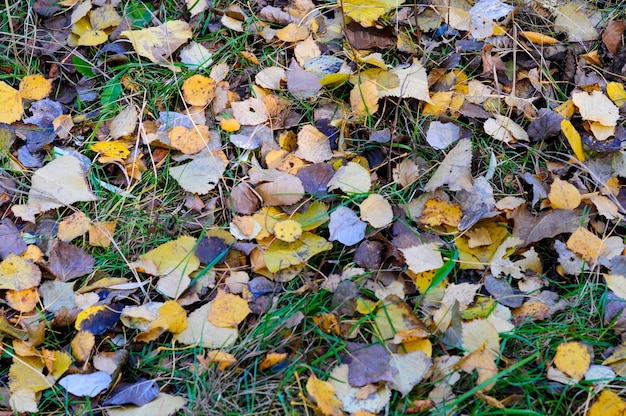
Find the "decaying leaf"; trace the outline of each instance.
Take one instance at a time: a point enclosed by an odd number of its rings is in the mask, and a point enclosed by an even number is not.
[[[137,30],[127,30],[121,32],[121,36],[127,38],[131,41],[136,52],[140,55],[147,58],[154,63],[161,63],[166,62],[173,52],[189,40],[192,36],[191,28],[188,23],[178,20],[172,20],[164,23],[160,26]]]
[[[453,191],[458,191],[464,189],[470,191],[472,190],[471,166],[471,141],[467,139],[461,139],[458,143],[448,154],[444,159],[424,188],[426,192],[433,191],[444,185],[448,185],[449,189]]]

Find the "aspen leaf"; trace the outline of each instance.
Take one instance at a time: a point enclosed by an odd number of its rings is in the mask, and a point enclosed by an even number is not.
[[[381,194],[371,194],[359,205],[360,211],[360,216],[362,220],[368,222],[373,228],[381,228],[390,224],[393,219],[393,213],[391,205]]]
[[[269,116],[263,100],[256,98],[250,98],[244,101],[240,101],[232,102],[231,105],[233,111],[233,115],[236,120],[243,125],[258,125],[267,121]]]
[[[379,92],[375,80],[364,80],[354,86],[350,93],[350,103],[352,110],[353,117],[365,117],[374,114],[378,109]]]
[[[304,195],[304,188],[300,179],[294,175],[283,173],[281,173],[274,181],[258,185],[255,189],[258,194],[262,198],[264,207],[265,206],[291,205],[301,200]]]
[[[255,79],[256,84],[264,88],[272,90],[281,90],[281,83],[286,80],[286,71],[282,68],[276,66],[272,66],[262,70],[256,74]]]
[[[438,198],[434,198],[427,201],[419,221],[423,224],[431,226],[448,225],[455,227],[459,225],[463,214],[461,206]]]
[[[341,2],[344,13],[349,17],[366,27],[372,26],[377,22],[378,18],[402,4],[405,1],[389,0],[345,0]]]
[[[472,158],[471,156],[472,148],[470,139],[461,139],[458,143],[448,154],[444,159],[424,188],[426,192],[433,191],[442,186],[447,184],[451,191],[459,191],[463,189],[471,192],[473,188],[472,184],[471,169]]]
[[[247,302],[239,296],[222,291],[218,291],[216,298],[212,302],[212,306],[208,313],[208,321],[217,327],[222,328],[236,328],[251,312]]]
[[[573,185],[556,177],[555,177],[551,186],[548,196],[552,208],[557,209],[573,210],[580,205],[582,199],[578,189]]]
[[[620,416],[626,414],[626,403],[620,396],[609,390],[604,389],[600,394],[597,400],[589,409],[587,416]]]
[[[582,227],[577,228],[566,243],[568,249],[579,255],[589,263],[594,264],[605,249],[605,244],[599,237]]]
[[[190,13],[191,17],[193,17],[197,15],[208,8],[209,4],[207,0],[185,0],[186,5],[189,13]]]
[[[304,232],[300,238],[294,242],[290,243],[279,240],[274,240],[264,254],[264,260],[267,268],[270,272],[274,273],[292,266],[306,263],[312,257],[324,251],[330,250],[333,245],[321,237],[309,232]]]
[[[72,214],[61,221],[58,228],[57,236],[61,241],[68,242],[75,238],[85,234],[89,229],[90,225],[90,221],[84,212],[80,211]]]
[[[388,73],[396,76],[398,81],[397,86],[390,88],[379,89],[379,97],[390,97],[412,98],[431,103],[428,87],[428,77],[425,69],[417,59],[412,64],[407,66],[401,66],[391,69]]]
[[[518,141],[528,141],[529,139],[528,135],[524,129],[508,117],[497,114],[496,113],[495,118],[490,118],[484,122],[484,129],[486,133],[490,135],[495,139],[507,143]]]
[[[28,75],[23,78],[19,85],[19,91],[23,99],[32,100],[34,101],[46,98],[50,93],[52,89],[51,80],[47,79],[42,75],[38,74]]]
[[[89,149],[94,152],[98,153],[102,155],[98,160],[102,163],[108,163],[112,161],[122,161],[130,154],[129,145],[127,142],[118,140],[113,140],[115,141],[99,142],[89,146]]]
[[[231,119],[223,118],[220,122],[220,127],[225,131],[230,133],[238,131],[240,129],[241,125],[236,119]]]
[[[40,212],[46,211],[50,209],[72,204],[79,201],[94,201],[98,199],[90,192],[86,179],[86,173],[84,168],[78,158],[70,155],[67,155],[53,160],[43,167],[34,172],[32,179],[32,185],[29,194],[28,204],[39,204]]]
[[[21,119],[24,112],[22,101],[22,97],[19,91],[11,87],[3,81],[0,81],[0,100],[3,104],[3,110],[0,114],[0,123],[5,123],[10,124]]]
[[[186,103],[192,106],[196,106],[205,107],[214,99],[215,93],[216,82],[211,78],[201,75],[193,75],[184,82],[182,86],[183,97]]]
[[[288,25],[276,31],[276,37],[284,42],[288,42],[293,43],[307,39],[309,36],[309,30],[306,24],[301,24],[289,23]]]
[[[586,346],[578,342],[570,342],[566,343],[563,343],[558,346],[554,361],[556,368],[564,373],[569,377],[576,381],[580,381],[589,368],[591,361],[591,357]]]
[[[12,253],[10,253],[0,264],[0,289],[7,289],[16,291],[20,291],[32,288],[38,286],[41,280],[41,270],[32,261],[22,258]]]
[[[189,40],[192,36],[191,28],[188,23],[177,20],[172,20],[155,27],[137,30],[130,30],[122,31],[120,35],[130,40],[136,52],[140,55],[147,58],[154,63],[159,63],[166,62],[173,52]]]
[[[274,233],[278,239],[287,242],[293,242],[297,240],[302,234],[302,227],[300,223],[296,221],[292,220],[285,220],[279,222],[275,224],[274,229]]]
[[[39,302],[40,298],[37,288],[28,288],[30,289],[19,290],[21,291],[8,290],[6,294],[6,300],[9,306],[15,310],[20,312],[25,313],[32,311]]]
[[[607,94],[611,100],[615,103],[616,106],[621,107],[626,101],[626,90],[623,84],[616,82],[609,82],[606,87]]]
[[[561,122],[561,130],[567,139],[570,145],[573,150],[576,157],[579,161],[584,162],[585,160],[585,156],[584,151],[582,145],[582,140],[580,135],[569,120],[563,119]]]
[[[95,337],[93,333],[86,331],[78,331],[74,337],[71,342],[72,354],[75,359],[81,362],[86,362],[90,357],[94,349],[95,343]]]
[[[214,151],[211,155],[200,157],[195,159],[188,163],[170,168],[169,173],[178,183],[186,191],[203,195],[215,188],[225,169],[226,165],[225,161],[222,157],[221,151]]]
[[[328,416],[340,416],[344,415],[342,408],[342,402],[335,396],[335,388],[328,382],[320,380],[312,373],[307,382],[306,387],[307,391],[319,408],[323,415]]]
[[[609,98],[599,91],[593,91],[590,93],[583,91],[578,91],[573,93],[572,94],[572,100],[577,107],[583,120],[596,121],[606,126],[615,126],[619,117],[619,109]]]
[[[100,222],[95,223],[89,226],[89,245],[93,247],[109,247],[112,243],[117,223],[117,219],[116,221]]]
[[[187,320],[188,326],[187,328],[173,337],[174,341],[182,343],[186,345],[198,345],[204,348],[216,349],[227,348],[235,343],[238,333],[237,328],[220,328],[212,324],[207,318],[214,303],[210,302],[190,313]]]
[[[183,126],[176,126],[171,129],[168,135],[170,139],[171,146],[185,154],[195,154],[208,147],[208,144],[210,140],[210,135],[209,128],[205,125],[196,125],[189,128],[189,129]]]
[[[418,246],[412,246],[404,249],[400,249],[411,272],[416,273],[438,269],[444,265],[442,256],[436,244],[431,243],[427,244],[423,244]]]
[[[490,321],[483,319],[477,319],[467,322],[463,322],[462,327],[462,345],[464,350],[468,352],[473,352],[484,348],[488,351],[495,357],[499,356],[500,350],[500,338],[498,332]]]
[[[623,275],[613,274],[605,274],[604,277],[606,281],[608,288],[616,295],[622,299],[626,300],[626,279]]]
[[[213,350],[207,352],[206,358],[202,358],[198,357],[198,359],[202,364],[206,366],[210,363],[218,363],[218,371],[223,371],[237,362],[236,357],[231,354],[221,351],[217,350]]]
[[[367,224],[359,219],[357,215],[349,207],[341,206],[330,214],[330,221],[328,226],[330,234],[329,239],[331,241],[338,241],[347,246],[351,246],[357,244],[365,238],[365,232]]]
[[[371,181],[369,171],[359,164],[354,162],[350,162],[345,166],[343,166],[338,169],[328,184],[328,190],[339,189],[345,193],[363,193],[368,192],[371,188]]]
[[[554,29],[568,33],[568,39],[572,42],[583,42],[597,39],[599,34],[585,11],[575,2],[570,2],[558,7],[555,12],[556,16],[554,23]]]
[[[297,135],[297,149],[294,155],[312,163],[319,163],[324,162],[332,158],[333,154],[330,145],[330,141],[328,137],[311,124],[305,124],[300,130]]]
[[[283,353],[269,352],[263,359],[259,364],[259,370],[263,371],[283,362],[288,357],[288,353]]]

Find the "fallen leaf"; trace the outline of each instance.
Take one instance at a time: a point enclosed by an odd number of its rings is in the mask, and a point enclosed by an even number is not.
[[[447,225],[455,227],[459,226],[463,214],[461,206],[438,198],[428,199],[426,203],[419,221],[423,224],[431,226]]]
[[[278,239],[290,243],[295,241],[301,237],[303,229],[300,223],[296,221],[292,220],[285,220],[276,223],[274,227],[274,233]]]
[[[304,196],[304,189],[302,183],[299,178],[293,175],[281,172],[279,176],[274,181],[258,185],[255,189],[258,194],[262,199],[264,206],[270,206],[289,205],[299,202]]]
[[[52,90],[51,80],[47,79],[42,74],[35,74],[33,75],[26,75],[21,81],[19,85],[19,91],[23,99],[30,100],[41,100],[47,97]]]
[[[368,222],[373,228],[381,228],[391,224],[393,217],[393,213],[391,205],[381,194],[371,194],[359,204],[360,212],[360,216],[362,220]]]
[[[122,110],[109,124],[110,134],[111,138],[116,139],[130,135],[134,132],[137,125],[139,115],[135,106],[133,105],[129,105]],[[101,150],[94,150],[92,145],[90,150],[97,151]],[[122,159],[125,159],[126,154]]]
[[[306,263],[312,257],[324,251],[329,251],[333,245],[321,237],[309,232],[304,232],[300,238],[294,242],[288,243],[277,239],[270,244],[264,255],[264,260],[267,268],[270,272],[275,273],[281,270],[297,265]]]
[[[626,411],[626,402],[618,395],[607,389],[604,389],[600,394],[595,402],[591,406],[588,411],[587,416],[618,416],[623,415]]]
[[[438,248],[437,244],[429,243],[431,244],[423,244],[416,246],[412,246],[404,249],[400,249],[410,271],[416,274],[426,271],[439,269],[444,264],[441,253]]]
[[[341,401],[335,396],[335,388],[328,382],[320,380],[312,373],[307,382],[306,387],[308,393],[313,399],[324,416],[342,416],[343,414]]]
[[[92,306],[80,312],[77,317],[74,326],[79,331],[88,331],[95,335],[100,335],[115,326],[119,320],[123,305],[119,304]]]
[[[574,42],[583,42],[598,39],[598,33],[584,10],[576,3],[568,3],[558,7],[555,11],[556,17],[554,24],[554,29],[560,31],[567,33],[569,41]]]
[[[404,398],[417,384],[421,382],[432,366],[432,361],[425,353],[418,351],[413,351],[405,354],[391,354],[390,363],[393,376],[393,381],[390,385],[391,388],[400,392]]]
[[[458,191],[464,189],[470,191],[472,190],[471,166],[472,159],[471,154],[472,152],[471,141],[467,139],[461,139],[455,147],[449,152],[426,185],[424,187],[424,192],[431,192],[442,186],[447,185],[451,191]]]
[[[371,181],[369,171],[359,164],[354,162],[350,162],[345,166],[340,167],[335,173],[332,179],[328,183],[328,189],[330,190],[339,189],[345,193],[367,193],[371,188]]]
[[[196,74],[185,80],[182,86],[183,98],[187,104],[193,106],[206,107],[213,100],[215,93],[216,81],[211,78],[202,75]]]
[[[585,156],[584,151],[582,145],[582,140],[580,135],[569,120],[563,119],[561,122],[561,129],[573,150],[576,157],[579,161],[584,162],[585,160]]]
[[[558,346],[554,361],[555,366],[569,377],[576,381],[580,381],[584,376],[590,365],[591,361],[591,357],[586,346],[578,342],[570,342],[566,343],[562,343]]]
[[[332,158],[333,154],[330,145],[330,141],[328,137],[311,124],[306,124],[299,130],[297,137],[297,148],[294,154],[298,157],[313,163],[322,163]]]
[[[41,280],[41,270],[32,261],[22,258],[10,252],[7,257],[0,263],[0,289],[7,289],[17,291],[25,290],[38,286]]]
[[[54,242],[50,251],[48,265],[49,271],[62,281],[70,281],[82,276],[86,275],[92,272],[95,264],[95,258],[78,247],[58,240]]]
[[[156,381],[152,380],[141,380],[139,381],[122,387],[113,392],[111,396],[104,400],[103,405],[108,406],[119,406],[129,404],[141,407],[151,402],[159,396],[159,387]]]
[[[487,119],[484,124],[484,129],[486,133],[490,135],[495,139],[506,143],[510,143],[518,141],[528,141],[529,139],[528,135],[523,128],[508,117],[496,114],[494,118]]]
[[[178,20],[170,20],[158,26],[145,29],[121,31],[120,36],[129,39],[132,43],[134,48],[137,53],[155,63],[161,63],[166,62],[173,52],[189,40],[192,36],[191,28],[188,23]]]
[[[393,382],[393,377],[390,362],[391,355],[384,346],[377,344],[368,344],[355,343],[347,345],[350,353],[351,360],[348,365],[349,369],[348,378],[351,386],[361,387],[365,385],[382,381]]]
[[[168,134],[171,146],[185,154],[195,154],[208,147],[210,140],[210,132],[208,127],[204,125],[196,125],[189,129],[183,126],[176,126],[172,128]]]
[[[111,376],[107,373],[102,371],[98,371],[90,374],[71,374],[59,380],[58,384],[64,388],[70,393],[76,396],[87,397],[94,397],[96,396],[105,389],[108,388],[112,381]]]
[[[238,330],[235,328],[219,328],[208,321],[208,315],[212,307],[211,301],[190,313],[187,319],[188,327],[183,331],[174,335],[173,340],[186,345],[196,345],[210,349],[218,349],[227,348],[231,346],[235,343],[238,336]]]
[[[414,60],[412,64],[399,66],[389,71],[390,74],[395,75],[398,79],[398,85],[393,88],[385,88],[379,91],[379,97],[389,97],[414,98],[428,103],[432,103],[428,89],[428,83],[427,74],[425,69],[418,60]]]
[[[598,237],[583,227],[579,227],[572,234],[567,241],[567,248],[579,255],[584,259],[591,264],[594,264],[598,259],[605,249],[605,243]]]
[[[580,205],[582,199],[580,193],[576,187],[567,182],[555,176],[548,195],[552,208],[557,209],[572,210],[576,208]]]
[[[529,41],[535,44],[543,46],[544,45],[554,45],[560,42],[556,39],[547,35],[536,32],[530,31],[521,31],[519,34]]]
[[[11,308],[20,312],[24,313],[31,312],[39,302],[39,293],[37,288],[28,288],[30,289],[19,290],[21,291],[8,290],[6,294],[6,301]]]
[[[238,296],[221,291],[218,291],[216,298],[212,302],[212,306],[208,314],[208,320],[217,327],[222,328],[236,328],[247,316],[251,311],[248,306],[248,302]]]
[[[619,115],[619,109],[609,98],[599,91],[593,91],[590,93],[583,91],[577,91],[572,93],[572,100],[577,107],[583,120],[596,121],[605,126],[616,126]]]
[[[95,343],[95,335],[88,331],[78,331],[72,340],[70,344],[72,351],[72,356],[77,360],[81,362],[87,362],[91,355],[94,349]]]
[[[169,173],[179,184],[186,191],[203,195],[215,188],[225,169],[226,165],[225,161],[220,150],[210,155],[197,158],[188,163],[169,168]]]
[[[360,220],[354,211],[349,208],[344,206],[340,206],[330,214],[330,221],[328,226],[330,234],[329,239],[331,241],[338,241],[347,246],[351,246],[357,244],[365,238],[366,223]]]
[[[231,107],[233,111],[233,116],[237,121],[243,125],[251,125],[255,126],[265,122],[268,120],[269,116],[263,100],[256,98],[250,98],[243,101],[231,102]]]

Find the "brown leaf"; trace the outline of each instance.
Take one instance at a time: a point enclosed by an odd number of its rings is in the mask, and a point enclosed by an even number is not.
[[[348,376],[351,386],[360,387],[372,383],[383,381],[394,382],[390,364],[391,355],[386,348],[378,344],[371,345],[359,343],[351,343],[348,347],[352,360],[349,364],[349,372]]]
[[[378,29],[374,27],[364,27],[357,22],[354,21],[344,26],[344,32],[348,41],[353,48],[361,50],[376,48],[384,49],[396,44],[398,37],[393,34],[393,27],[387,27],[382,29]]]
[[[272,182],[260,184],[256,188],[256,190],[263,200],[263,205],[266,206],[291,205],[301,200],[304,195],[304,189],[301,180],[295,176],[288,174],[282,174],[277,179]]]
[[[27,249],[26,244],[21,237],[20,233],[17,228],[8,218],[0,219],[0,238],[2,242],[0,245],[0,259],[5,259],[8,255],[12,253],[19,256],[22,253]]]
[[[96,259],[78,247],[69,244],[61,241],[56,241],[51,249],[47,266],[51,273],[63,281],[69,281],[85,275],[91,273]]]
[[[512,217],[514,220],[514,227],[513,234],[524,241],[523,245],[526,245],[537,242],[545,238],[552,238],[563,233],[572,233],[579,227],[581,219],[581,213],[577,211],[565,210],[554,210],[534,216],[530,214],[525,206],[521,206],[512,213]]]
[[[611,21],[607,26],[602,35],[602,39],[605,45],[611,54],[615,55],[618,51],[618,49],[622,41],[622,35],[626,28],[626,21],[620,20],[615,21]]]
[[[233,211],[239,214],[244,214],[249,215],[255,212],[260,206],[260,202],[258,197],[249,184],[243,182],[234,187],[231,191],[230,200]]]

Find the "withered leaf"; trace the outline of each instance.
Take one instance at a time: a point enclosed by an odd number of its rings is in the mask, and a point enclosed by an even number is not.
[[[607,26],[602,35],[603,42],[611,54],[615,55],[618,51],[618,49],[622,41],[622,35],[626,28],[626,21],[622,20],[616,20],[609,22]]]
[[[95,258],[80,248],[64,242],[56,240],[51,249],[47,266],[51,273],[63,281],[69,281],[88,274],[92,272],[95,262]]]
[[[556,136],[561,133],[561,122],[564,118],[563,116],[553,110],[546,108],[541,108],[538,113],[538,117],[531,122],[527,130],[529,137],[533,140],[541,140]]]
[[[393,27],[387,27],[382,29],[378,29],[374,27],[364,27],[356,21],[353,21],[345,25],[344,32],[347,39],[351,46],[356,49],[361,50],[376,48],[384,49],[396,44],[397,40],[397,36],[393,32]]]
[[[114,392],[112,396],[106,399],[103,404],[107,406],[112,405],[134,404],[136,406],[142,406],[154,400],[159,395],[159,387],[155,380],[149,380],[141,379],[136,382],[118,389]]]
[[[11,253],[18,255],[22,254],[27,248],[26,244],[22,238],[18,229],[8,218],[0,219],[0,240],[3,242],[0,245],[0,259],[4,259]]]
[[[348,350],[352,359],[349,365],[349,369],[348,378],[351,385],[357,387],[381,381],[393,382],[394,381],[390,364],[391,355],[386,348],[378,344],[348,343]]]
[[[301,181],[306,193],[315,194],[320,194],[327,193],[328,189],[327,186],[334,174],[334,170],[329,164],[323,163],[316,163],[299,169],[296,175]]]
[[[383,250],[384,246],[382,242],[376,241],[366,240],[359,245],[354,256],[354,260],[356,264],[368,270],[378,270],[381,264]]]
[[[256,194],[248,183],[241,183],[231,189],[230,200],[234,212],[241,214],[249,215],[255,212],[260,206],[260,202]]]
[[[211,236],[209,237],[205,236],[199,241],[195,251],[195,255],[200,261],[202,263],[207,265],[215,261],[218,263],[223,260],[228,252],[228,247],[222,238]]]
[[[525,206],[521,206],[514,211],[512,216],[514,219],[514,227],[513,234],[524,241],[523,245],[526,245],[537,242],[545,238],[552,238],[563,233],[572,233],[580,226],[582,214],[578,211],[568,210],[554,210],[543,213],[536,216],[530,214]]]

